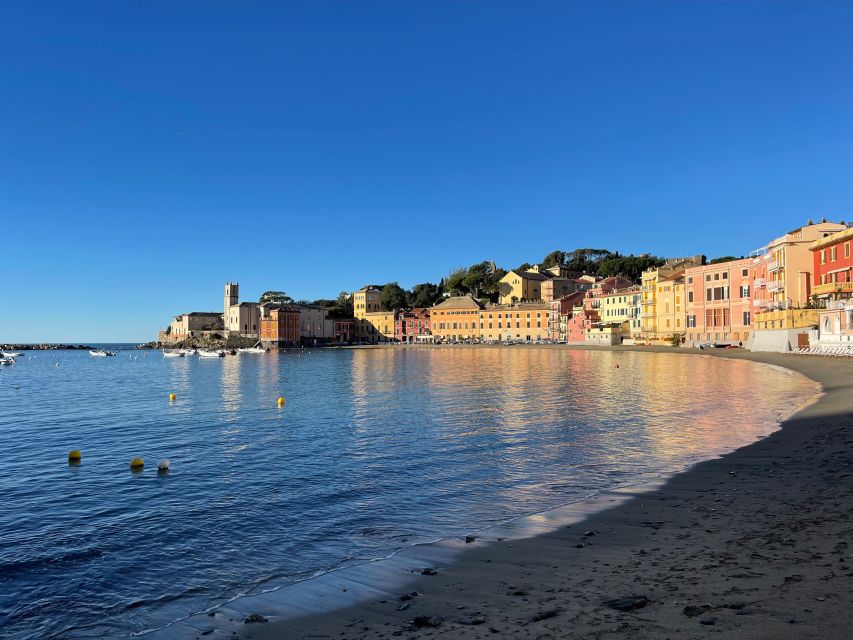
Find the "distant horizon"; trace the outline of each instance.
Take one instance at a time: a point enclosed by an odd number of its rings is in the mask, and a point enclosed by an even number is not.
[[[8,6],[0,30],[0,46],[6,50],[0,108],[0,219],[4,220],[4,291],[0,299],[0,342],[85,342],[81,336],[104,335],[98,341],[147,342],[179,312],[220,309],[222,282],[239,280],[244,300],[256,300],[265,289],[283,290],[295,299],[330,298],[368,283],[397,281],[406,288],[487,259],[509,268],[558,250],[589,246],[668,257],[744,255],[810,219],[853,219],[853,163],[848,142],[853,136],[853,86],[847,80],[852,52],[853,3],[745,2],[513,2],[467,3],[327,2],[245,5],[200,3],[46,3]]]

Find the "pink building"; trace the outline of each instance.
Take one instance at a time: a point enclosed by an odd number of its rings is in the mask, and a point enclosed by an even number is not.
[[[585,295],[585,291],[579,289],[578,291],[561,297],[559,299],[548,302],[549,311],[548,326],[548,339],[552,340],[567,341],[567,324],[572,315],[573,309],[576,305],[580,306]]]
[[[709,342],[745,343],[752,329],[753,317],[752,288],[754,263],[752,258],[738,260],[689,268],[684,271],[686,306],[685,338],[688,344],[694,345]]]

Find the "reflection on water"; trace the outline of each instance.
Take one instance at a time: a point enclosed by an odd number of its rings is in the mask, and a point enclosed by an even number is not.
[[[0,514],[0,623],[5,633],[21,638],[114,636],[152,628],[244,593],[439,537],[459,535],[522,514],[572,501],[602,488],[641,481],[660,470],[678,468],[739,446],[773,430],[776,418],[813,393],[814,385],[792,373],[747,362],[686,355],[496,347],[492,348],[395,348],[240,355],[223,359],[81,358],[76,354],[42,354],[0,374],[0,446],[6,455],[0,483],[5,508]],[[137,454],[150,461],[143,474],[129,474],[127,462]],[[84,450],[83,465],[68,468],[64,456],[74,447]],[[152,465],[160,456],[172,459],[172,473],[159,477]],[[281,394],[288,400],[283,410],[274,403]]]

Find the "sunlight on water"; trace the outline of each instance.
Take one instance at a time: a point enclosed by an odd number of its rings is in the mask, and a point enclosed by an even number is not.
[[[223,359],[164,359],[157,352],[102,359],[75,352],[37,352],[0,372],[0,450],[4,451],[0,521],[0,629],[19,638],[114,636],[156,627],[244,593],[439,537],[459,535],[508,518],[565,503],[604,488],[630,483],[734,449],[774,430],[778,418],[813,394],[816,386],[794,373],[748,362],[685,355],[534,348],[395,348],[236,356]],[[138,455],[147,461],[143,473],[130,473],[127,463]],[[156,461],[165,456],[173,462],[169,474],[157,474]],[[67,451],[82,449],[82,465],[68,466]],[[280,394],[288,399],[284,410],[275,405]]]

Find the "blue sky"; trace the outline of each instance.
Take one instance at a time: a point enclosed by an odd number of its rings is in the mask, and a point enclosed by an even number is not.
[[[296,298],[331,297],[369,282],[436,282],[453,268],[490,258],[507,267],[539,259],[553,249],[592,246],[669,256],[743,254],[811,218],[852,219],[853,176],[853,4],[846,2],[635,2],[405,2],[44,1],[5,3],[0,13],[0,221],[4,291],[0,299],[0,341],[140,341],[153,338],[176,312],[219,309],[225,280],[239,280],[246,299],[281,288]]]

